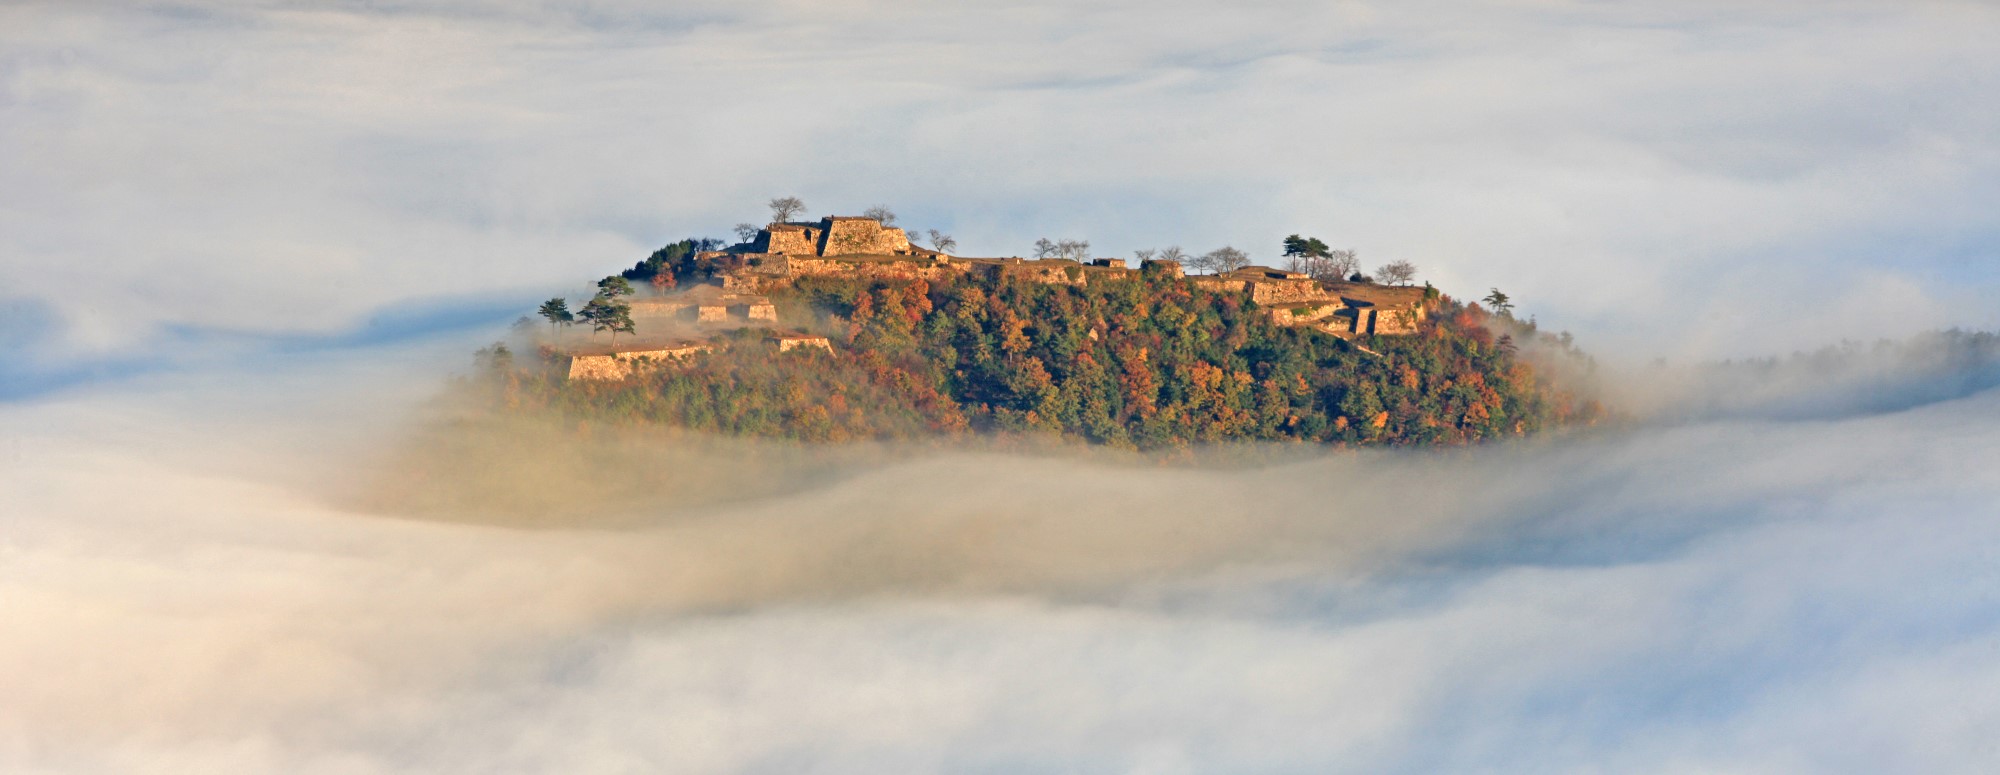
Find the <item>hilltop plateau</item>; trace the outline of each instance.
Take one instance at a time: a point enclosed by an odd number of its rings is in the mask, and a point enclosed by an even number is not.
[[[561,297],[542,305],[543,324],[524,318],[517,342],[481,351],[481,381],[508,412],[550,412],[584,421],[670,426],[723,434],[830,442],[992,435],[1050,435],[1124,448],[1151,449],[1230,441],[1277,440],[1337,444],[1467,443],[1596,420],[1603,412],[1550,377],[1590,366],[1568,341],[1515,318],[1506,297],[1495,290],[1481,306],[1411,282],[1412,267],[1395,263],[1378,271],[1385,283],[1360,275],[1351,255],[1295,235],[1285,240],[1288,268],[1257,267],[1232,248],[1189,259],[1176,249],[1141,252],[1137,263],[1088,256],[1087,243],[1041,241],[1035,258],[950,256],[951,239],[932,231],[933,250],[918,246],[886,217],[831,217],[797,223],[782,216],[763,228],[739,227],[739,243],[685,239],[598,283],[599,293],[573,314]]]

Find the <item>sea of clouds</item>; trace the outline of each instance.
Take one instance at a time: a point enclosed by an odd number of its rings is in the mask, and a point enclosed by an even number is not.
[[[1539,441],[1436,453],[1279,451],[1242,465],[1157,465],[1121,458],[986,453],[881,455],[781,490],[689,502],[671,489],[609,503],[580,498],[566,522],[524,525],[511,514],[433,520],[354,497],[356,477],[437,417],[435,364],[466,344],[453,341],[212,369],[0,407],[0,769],[36,772],[763,772],[1002,771],[1249,772],[1984,772],[2000,753],[2000,381],[1994,372],[1943,371],[1904,387],[1912,401],[1893,409],[1820,407],[1802,418],[1778,400]],[[575,450],[537,445],[517,453],[546,460]]]
[[[0,771],[129,772],[1988,772],[2000,750],[2000,374],[1993,361],[1851,347],[1832,360],[1697,370],[1687,360],[1772,353],[1950,325],[1996,326],[1993,202],[2000,191],[2000,10],[1983,2],[1371,2],[935,3],[129,1],[0,3]],[[707,476],[742,445],[525,432],[499,449],[511,466],[437,446],[447,374],[531,305],[689,234],[721,234],[784,193],[841,214],[881,202],[958,236],[968,254],[1019,254],[1039,236],[1091,239],[1099,252],[1234,243],[1268,262],[1281,235],[1304,231],[1377,260],[1412,259],[1446,291],[1473,298],[1495,285],[1602,357],[1632,423],[1567,436],[1433,454],[1266,449],[1227,465],[1154,465],[1124,457],[870,449],[836,461],[748,449],[761,466]],[[449,510],[410,496],[454,492]]]

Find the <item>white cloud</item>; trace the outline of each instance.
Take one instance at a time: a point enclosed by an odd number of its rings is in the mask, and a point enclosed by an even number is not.
[[[1994,601],[1996,373],[1920,354],[1706,381],[1663,370],[1644,375],[1680,424],[1437,456],[1337,455],[1216,471],[956,453],[804,465],[799,481],[715,498],[740,472],[688,498],[587,499],[619,520],[532,529],[412,520],[349,492],[465,341],[381,350],[232,359],[230,348],[194,346],[190,371],[0,405],[0,769],[35,771],[923,771],[927,770],[1980,772],[2000,754],[2000,610]],[[443,296],[531,297],[634,262],[659,242],[753,218],[764,197],[795,192],[826,213],[889,201],[914,225],[947,227],[972,251],[1012,253],[1042,235],[1089,238],[1099,250],[1234,243],[1268,259],[1278,236],[1304,230],[1378,260],[1409,257],[1463,296],[1496,284],[1610,356],[1735,354],[1956,323],[1990,326],[1996,179],[1994,8],[1958,2],[1031,4],[967,8],[886,3],[246,2],[0,5],[0,344],[11,351],[124,350],[184,325],[262,334],[347,328],[383,307]],[[534,457],[502,474],[590,466]],[[652,467],[705,452],[649,448]]]
[[[1944,399],[1926,383],[1896,388],[1927,403],[1890,414],[1850,409],[1794,421],[1778,395],[1734,418],[1439,455],[1280,455],[1262,466],[1197,469],[969,454],[892,457],[735,500],[686,503],[679,492],[587,506],[642,518],[538,529],[426,522],[360,506],[343,485],[406,429],[407,405],[442,345],[171,378],[0,410],[0,697],[0,768],[34,771],[625,772],[1032,770],[1980,772],[2000,724],[1992,507],[2000,497],[1992,446],[2000,392]],[[755,474],[789,471],[783,455],[763,454]]]
[[[456,292],[533,296],[632,263],[660,242],[754,218],[764,197],[797,192],[823,212],[893,202],[913,224],[946,226],[971,251],[1011,254],[1045,233],[1081,237],[1107,252],[1164,244],[1244,246],[1270,260],[1283,233],[1317,233],[1374,261],[1411,257],[1442,285],[1473,297],[1499,284],[1548,321],[1620,352],[1746,352],[1953,323],[1999,324],[1970,301],[1990,289],[1993,236],[1983,208],[2000,181],[1990,40],[2000,16],[1983,3],[1486,3],[1060,4],[962,8],[892,4],[403,3],[327,4],[10,5],[0,43],[10,72],[0,96],[0,286],[59,306],[72,345],[117,349],[167,323],[259,331],[339,328],[382,306]],[[1875,304],[1884,287],[1897,289],[1886,314],[1852,314],[1840,298]]]

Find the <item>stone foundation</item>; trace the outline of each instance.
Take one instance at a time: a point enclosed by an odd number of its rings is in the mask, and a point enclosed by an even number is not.
[[[710,345],[696,343],[661,348],[598,354],[579,354],[571,356],[566,378],[572,380],[600,380],[613,381],[626,379],[644,370],[669,366],[712,349]]]

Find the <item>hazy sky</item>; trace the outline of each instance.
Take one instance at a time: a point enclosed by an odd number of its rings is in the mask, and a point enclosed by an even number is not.
[[[2000,365],[1878,356],[1833,371],[1640,370],[1627,406],[1659,411],[1656,422],[1570,437],[1423,454],[1264,449],[1266,465],[1176,469],[1115,460],[854,451],[776,487],[746,479],[792,458],[766,449],[695,497],[671,487],[620,500],[588,497],[630,470],[702,472],[729,458],[705,446],[525,435],[459,460],[422,444],[446,376],[535,302],[631,264],[665,242],[761,219],[766,198],[798,194],[820,215],[891,204],[909,225],[953,232],[968,255],[1022,254],[1039,237],[1087,239],[1100,254],[1233,244],[1268,262],[1293,231],[1359,250],[1367,265],[1407,258],[1447,292],[1475,297],[1496,286],[1609,362],[1757,354],[1952,325],[1999,327],[2000,7],[1988,2],[1506,2],[998,4],[443,1],[0,2],[0,770],[11,772],[1493,772],[1988,773],[2000,750]],[[557,524],[526,530],[507,507],[426,522],[377,489],[414,450],[482,474],[465,493],[553,492]]]
[[[1023,254],[1038,236],[1088,239],[1101,255],[1172,244],[1202,250],[1230,243],[1275,263],[1281,237],[1298,231],[1357,249],[1367,265],[1407,258],[1447,291],[1473,298],[1501,286],[1529,312],[1609,354],[1639,357],[1760,353],[1941,326],[1999,324],[2000,235],[1990,214],[2000,180],[2000,7],[1987,2],[1369,2],[1001,4],[531,2],[112,2],[0,3],[0,346],[48,358],[129,356],[133,349],[217,337],[337,333],[443,302],[486,317],[637,261],[663,242],[762,219],[765,198],[797,194],[819,215],[892,204],[910,225],[948,230],[970,255]]]

